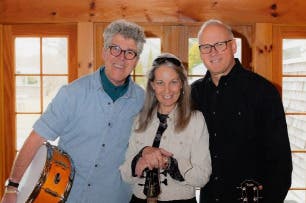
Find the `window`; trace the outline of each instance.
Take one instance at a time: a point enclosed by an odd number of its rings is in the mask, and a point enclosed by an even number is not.
[[[29,133],[34,122],[45,108],[60,86],[77,78],[77,26],[72,24],[49,24],[23,25],[3,25],[3,51],[3,63],[5,67],[2,71],[4,76],[1,82],[4,88],[3,95],[3,101],[5,108],[3,111],[3,120],[5,120],[5,124],[1,130],[4,136],[0,139],[0,148],[5,149],[0,159],[1,167],[3,170],[0,179],[3,183],[8,176],[16,153],[22,144],[24,139]]]
[[[285,110],[290,142],[292,151],[293,170],[292,179],[292,188],[297,188],[290,191],[287,197],[287,199],[299,202],[306,202],[306,194],[304,190],[297,190],[306,187],[306,177],[305,173],[306,169],[306,101],[306,39],[283,39],[282,42],[283,46],[282,69],[282,97]]]
[[[146,38],[146,42],[144,46],[143,51],[141,55],[138,63],[136,67],[134,72],[132,74],[134,81],[145,89],[146,88],[147,76],[148,71],[151,69],[153,59],[157,57],[161,52],[161,42],[160,38]]]
[[[306,31],[305,26],[296,26],[274,25],[273,28],[273,43],[275,51],[273,57],[273,81],[279,88],[280,92],[282,95],[283,103],[285,111],[290,143],[292,152],[293,169],[292,178],[292,183],[291,188],[286,198],[286,202],[306,203],[306,87],[306,57],[305,59],[306,51]]]
[[[67,37],[15,37],[15,53],[14,51],[15,58],[15,86],[16,90],[15,101],[16,105],[15,109],[16,119],[16,127],[17,149],[18,151],[31,131],[33,123],[34,123],[45,109],[51,100],[55,95],[61,86],[68,83],[68,41]]]

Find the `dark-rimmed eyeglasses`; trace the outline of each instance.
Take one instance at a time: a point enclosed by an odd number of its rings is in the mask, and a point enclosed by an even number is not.
[[[232,39],[224,41],[221,42],[218,42],[212,45],[213,44],[207,44],[199,45],[199,47],[200,53],[204,54],[208,54],[212,52],[212,48],[214,48],[216,51],[221,52],[227,49],[227,46],[228,42],[232,41]]]
[[[130,60],[134,59],[137,55],[137,54],[138,53],[133,50],[127,49],[129,50],[124,50],[120,47],[116,45],[110,45],[109,47],[111,55],[116,56],[114,57],[118,57],[123,51],[124,57],[125,59]]]
[[[159,66],[168,62],[169,62],[179,67],[181,66],[181,62],[177,59],[172,57],[160,57],[156,58],[153,62],[153,66]]]

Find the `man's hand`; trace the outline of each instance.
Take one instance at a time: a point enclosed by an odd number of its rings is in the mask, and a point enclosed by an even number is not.
[[[6,189],[4,193],[3,197],[1,201],[1,203],[16,203],[17,199],[17,193],[16,191],[8,190]]]

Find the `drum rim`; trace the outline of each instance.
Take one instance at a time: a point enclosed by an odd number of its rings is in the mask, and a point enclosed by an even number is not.
[[[28,200],[25,202],[28,203],[33,202],[37,197],[40,192],[45,181],[50,171],[52,157],[53,157],[54,150],[58,150],[63,155],[69,159],[70,163],[70,171],[69,180],[66,187],[64,192],[63,195],[59,195],[60,201],[58,202],[64,202],[67,200],[72,187],[73,181],[75,174],[75,166],[73,161],[69,154],[65,152],[65,151],[58,147],[50,144],[49,142],[45,142],[42,146],[46,146],[47,150],[47,155],[45,163],[45,167],[43,171],[41,173],[40,177],[37,182],[32,192],[29,196]]]
[[[41,146],[46,146],[47,150],[45,165],[45,167],[41,173],[40,177],[37,182],[34,188],[34,189],[31,194],[30,194],[28,199],[27,202],[32,202],[38,195],[41,190],[43,184],[46,179],[47,175],[51,165],[50,166],[50,161],[52,157],[53,153],[51,149],[52,148],[50,143],[46,142]]]

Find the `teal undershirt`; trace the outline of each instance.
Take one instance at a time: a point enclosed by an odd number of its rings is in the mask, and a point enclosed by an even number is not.
[[[128,77],[123,85],[117,86],[113,85],[106,76],[105,73],[104,68],[102,68],[100,72],[100,75],[104,91],[110,96],[114,103],[119,97],[120,97],[126,93],[128,89],[129,79],[129,77]]]

